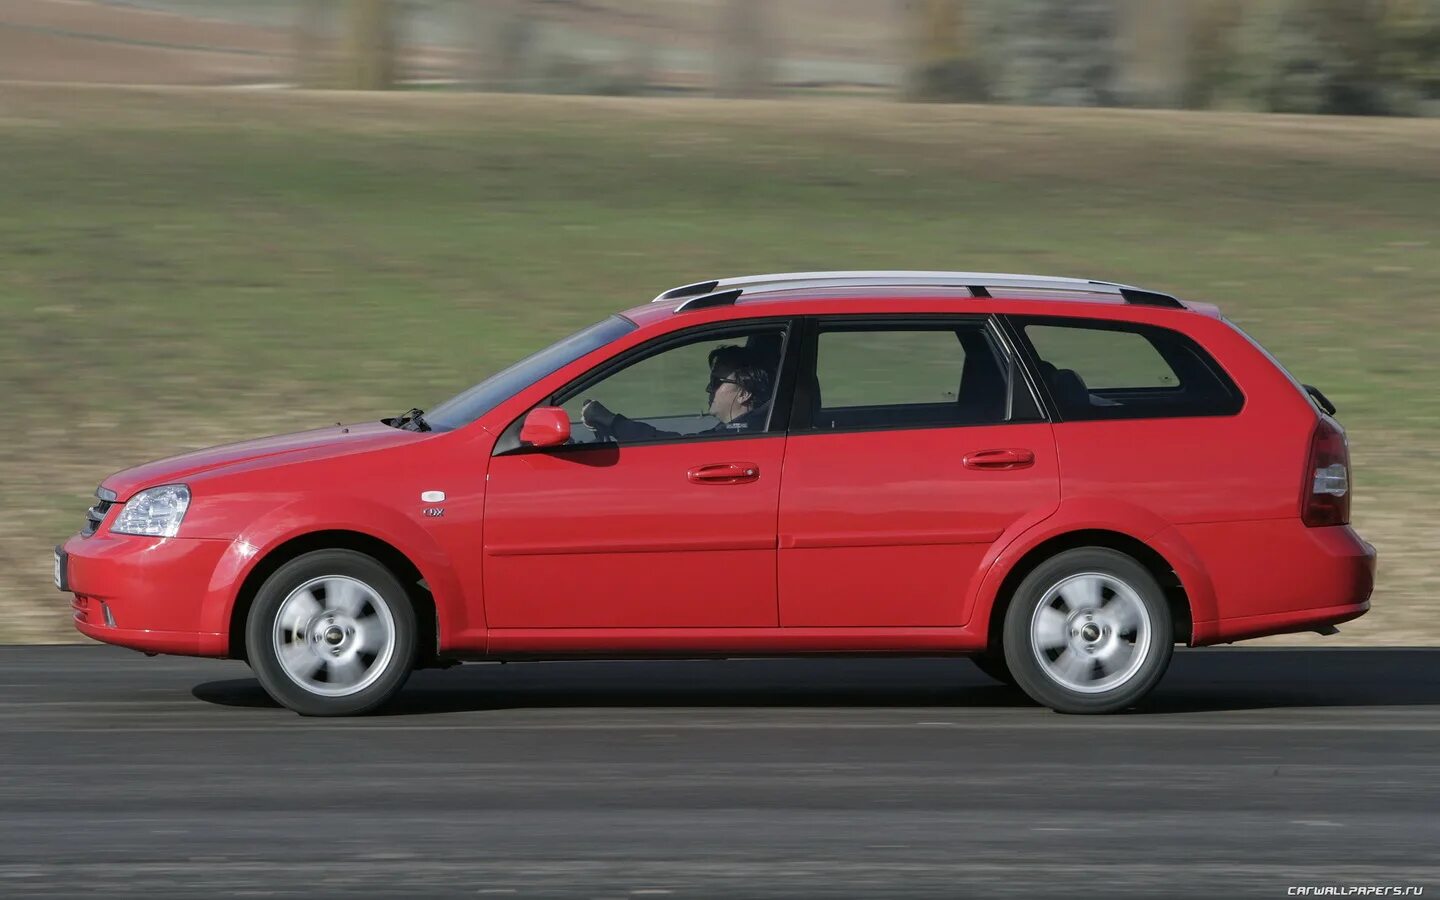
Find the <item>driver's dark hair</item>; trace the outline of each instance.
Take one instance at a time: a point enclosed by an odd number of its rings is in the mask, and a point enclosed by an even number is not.
[[[737,383],[739,387],[751,396],[750,409],[757,409],[769,402],[773,383],[773,376],[759,355],[749,348],[738,345],[723,345],[712,349],[708,358],[712,373],[718,373]]]

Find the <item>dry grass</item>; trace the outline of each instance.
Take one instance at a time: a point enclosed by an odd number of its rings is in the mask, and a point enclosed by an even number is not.
[[[0,85],[0,142],[8,172],[0,184],[0,373],[12,426],[0,448],[0,638],[31,641],[72,638],[63,597],[49,588],[49,547],[77,526],[93,486],[112,470],[193,447],[424,405],[521,353],[662,287],[720,273],[837,267],[1044,270],[1147,283],[1217,300],[1294,369],[1335,397],[1352,435],[1357,471],[1356,527],[1381,551],[1375,610],[1328,643],[1438,644],[1436,569],[1428,556],[1440,540],[1440,394],[1433,340],[1439,335],[1440,231],[1440,122],[898,105],[865,102],[767,103],[500,96],[289,94]]]

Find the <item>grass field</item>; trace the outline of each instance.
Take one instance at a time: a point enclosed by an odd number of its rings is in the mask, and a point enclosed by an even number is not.
[[[663,288],[711,275],[813,268],[965,268],[1070,274],[1129,281],[1217,302],[1296,372],[1334,398],[1350,431],[1358,485],[1355,521],[1382,553],[1375,612],[1344,630],[1342,639],[1364,643],[1440,643],[1435,601],[1440,582],[1429,556],[1440,541],[1440,352],[1440,152],[1440,122],[898,105],[854,102],[772,103],[423,95],[373,96],[0,86],[0,378],[10,425],[0,448],[0,638],[68,639],[66,604],[49,585],[48,548],[78,526],[94,485],[114,469],[197,445],[428,406],[520,355]]]

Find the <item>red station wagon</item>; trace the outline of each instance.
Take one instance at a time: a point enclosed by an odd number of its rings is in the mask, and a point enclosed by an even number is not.
[[[759,276],[694,283],[588,327],[424,413],[227,445],[129,469],[104,480],[83,531],[55,551],[55,584],[72,595],[76,628],[98,640],[153,653],[244,658],[275,700],[304,715],[362,714],[394,697],[413,669],[467,660],[852,654],[971,655],[983,670],[1060,712],[1109,712],[1135,704],[1163,677],[1176,643],[1198,646],[1295,631],[1327,632],[1369,610],[1376,552],[1351,529],[1348,444],[1328,399],[1295,379],[1214,307],[1111,283],[1046,277],[944,272],[839,272]]]

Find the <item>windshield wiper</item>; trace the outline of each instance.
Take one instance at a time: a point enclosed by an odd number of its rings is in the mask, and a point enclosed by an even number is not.
[[[413,408],[400,416],[382,419],[382,423],[391,427],[415,431],[427,432],[433,430],[424,417],[424,411],[418,408]]]

